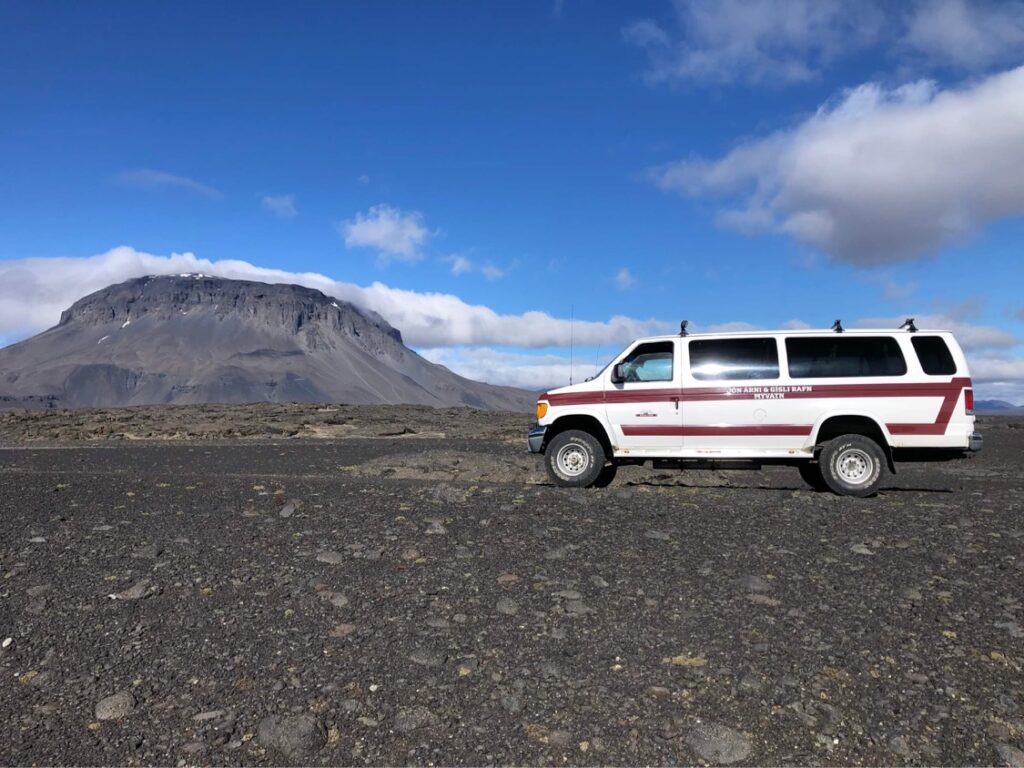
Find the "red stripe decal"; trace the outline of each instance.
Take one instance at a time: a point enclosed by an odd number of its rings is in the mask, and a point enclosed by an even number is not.
[[[780,425],[695,425],[673,426],[637,425],[623,425],[622,430],[625,436],[810,436],[812,429],[812,425]]]
[[[693,388],[654,388],[643,390],[617,390],[580,392],[542,395],[540,399],[547,400],[552,406],[611,403],[666,402],[678,399],[684,402],[697,401],[739,400],[758,399],[757,393],[743,391],[743,384],[731,387]],[[930,383],[898,384],[894,383],[841,385],[805,385],[795,384],[781,385],[785,399],[807,399],[869,397],[958,397],[962,388],[971,386],[971,380],[965,377],[951,379],[948,383]],[[798,386],[808,386],[808,391],[793,391]]]
[[[945,422],[937,423],[887,423],[886,425],[890,433],[894,435],[944,435],[948,424],[948,418]]]

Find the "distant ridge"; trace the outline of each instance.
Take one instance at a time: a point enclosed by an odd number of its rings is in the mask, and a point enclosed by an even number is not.
[[[1015,405],[1009,402],[1001,400],[980,400],[975,402],[975,413],[982,415],[1024,415],[1024,405]]]
[[[356,404],[411,404],[466,407],[529,411],[536,399],[530,392],[471,381],[425,359],[404,345],[400,332],[376,314],[304,286],[224,279],[201,274],[142,277],[104,288],[77,301],[61,315],[58,325],[29,339],[0,350],[0,407],[100,407],[168,403],[333,402]]]

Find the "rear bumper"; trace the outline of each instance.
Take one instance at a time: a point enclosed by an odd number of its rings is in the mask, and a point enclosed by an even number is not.
[[[975,452],[982,450],[983,446],[983,436],[977,432],[973,432],[969,439],[968,451]]]
[[[528,432],[528,450],[532,453],[541,453],[543,448],[546,431],[546,426],[537,425]]]

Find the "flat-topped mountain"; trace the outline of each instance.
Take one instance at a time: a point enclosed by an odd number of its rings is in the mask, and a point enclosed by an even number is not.
[[[529,410],[535,399],[530,392],[471,381],[421,357],[403,344],[401,334],[378,315],[304,286],[223,279],[199,274],[141,277],[102,289],[79,300],[64,312],[57,326],[0,351],[0,407],[55,407],[114,406],[166,403],[335,402],[354,404],[418,404],[444,406],[464,405],[488,409]]]

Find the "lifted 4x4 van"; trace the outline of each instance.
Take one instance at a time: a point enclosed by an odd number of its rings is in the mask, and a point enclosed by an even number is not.
[[[974,431],[972,384],[964,355],[950,332],[917,330],[910,320],[902,331],[843,330],[838,320],[832,331],[785,331],[687,335],[684,322],[681,335],[646,338],[634,342],[591,380],[543,393],[537,403],[538,424],[529,432],[529,451],[544,454],[548,475],[558,485],[582,487],[608,484],[619,465],[652,462],[654,467],[757,468],[766,464],[795,464],[804,480],[816,489],[854,496],[871,496],[899,460],[947,460],[982,449],[982,437]]]

